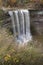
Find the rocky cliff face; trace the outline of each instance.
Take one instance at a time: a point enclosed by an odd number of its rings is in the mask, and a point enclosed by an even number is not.
[[[40,35],[43,35],[43,11],[41,10],[32,10],[30,11],[30,15],[31,27],[31,32],[36,35],[36,33]],[[1,15],[0,18],[1,19],[3,19],[4,20],[3,25],[8,27],[9,28],[10,27],[12,29],[10,25],[11,25],[11,20],[9,15],[8,14],[8,13],[4,14],[5,15],[1,14],[3,15],[0,14]],[[2,17],[1,18],[1,16],[2,16]],[[5,20],[5,18],[6,18],[6,19]]]
[[[34,29],[38,34],[42,35],[43,33],[43,11],[31,11],[30,13],[31,15],[31,19],[30,17],[31,21],[31,24]]]

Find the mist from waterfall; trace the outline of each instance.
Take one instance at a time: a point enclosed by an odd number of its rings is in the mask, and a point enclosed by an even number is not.
[[[14,11],[9,11],[9,14],[11,17],[13,29],[15,40],[20,43],[25,43],[32,40],[32,37],[30,29],[30,14],[28,10],[16,10]]]

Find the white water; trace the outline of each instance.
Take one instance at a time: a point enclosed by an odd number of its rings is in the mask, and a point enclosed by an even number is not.
[[[30,30],[30,14],[28,10],[19,10],[17,11],[9,11],[9,14],[11,17],[13,29],[15,40],[20,43],[25,43],[32,40],[32,38]]]

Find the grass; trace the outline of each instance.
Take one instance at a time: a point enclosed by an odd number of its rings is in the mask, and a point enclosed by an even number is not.
[[[32,41],[29,43],[27,43],[29,44],[25,46],[25,45],[20,47],[19,45],[15,43],[13,39],[14,39],[12,35],[10,35],[6,32],[6,28],[2,28],[1,30],[0,28],[0,65],[43,65],[43,47],[41,43],[42,42],[37,41],[36,39]]]

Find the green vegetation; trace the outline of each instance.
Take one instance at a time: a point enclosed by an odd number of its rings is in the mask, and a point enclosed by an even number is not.
[[[14,39],[12,35],[10,35],[6,32],[6,28],[1,28],[0,31],[0,65],[43,65],[43,43],[40,42],[36,40],[36,39],[28,43],[28,45],[24,45],[24,46],[16,44],[14,40],[12,39]],[[38,37],[38,39],[39,39],[39,38]]]
[[[0,28],[0,65],[43,65],[43,42],[40,42],[40,41],[43,41],[43,37],[41,36],[40,37],[36,36],[33,38],[33,41],[29,42],[28,44],[23,46],[22,45],[18,45],[15,41],[13,35],[12,35],[11,34],[9,35],[9,32],[7,32],[8,31],[8,29],[6,29],[6,27],[2,27]],[[0,19],[0,27],[2,25],[2,22],[4,19],[2,16],[0,16],[1,19]],[[32,28],[32,32],[34,32],[34,28]],[[3,14],[1,14],[2,11],[0,11],[0,15],[3,15]],[[39,41],[39,40],[41,40]],[[37,38],[37,39],[36,39]]]
[[[7,49],[4,51],[3,50],[4,54],[2,53],[0,56],[0,65],[43,65],[43,53],[39,52],[41,51],[40,48],[36,48],[31,42],[28,46],[17,48],[19,47],[14,47],[17,45],[13,44],[9,45]],[[14,45],[14,46],[13,47],[13,45]]]

